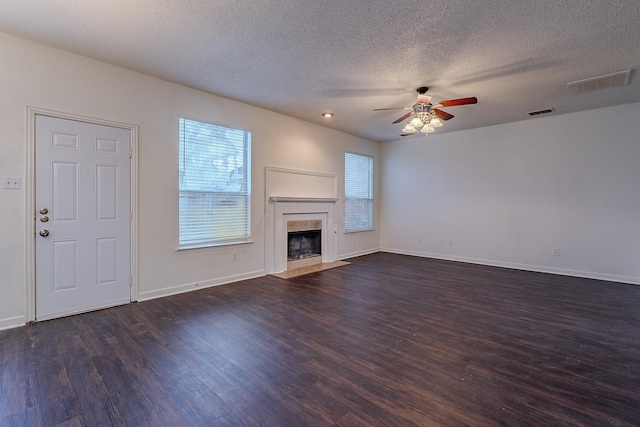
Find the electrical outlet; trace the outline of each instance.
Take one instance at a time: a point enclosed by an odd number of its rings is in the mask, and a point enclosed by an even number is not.
[[[237,254],[238,253],[234,252],[232,254],[232,261],[235,261],[233,262],[237,261]]]
[[[418,243],[421,244],[423,243],[423,239],[422,237],[418,237]]]
[[[449,246],[453,246],[453,240],[449,240],[448,242]]]
[[[552,248],[552,255],[555,256],[560,256],[560,253],[558,248],[554,248],[553,250]]]
[[[20,189],[21,185],[21,178],[17,177],[3,177],[3,188],[6,189]]]

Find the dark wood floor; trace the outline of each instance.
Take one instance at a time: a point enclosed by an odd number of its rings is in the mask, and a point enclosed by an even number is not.
[[[268,277],[36,324],[0,332],[0,425],[28,426],[254,426],[640,426],[640,286],[534,273],[380,253],[350,260],[350,265],[289,280]]]

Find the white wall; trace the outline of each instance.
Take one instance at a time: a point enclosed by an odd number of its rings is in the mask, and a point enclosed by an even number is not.
[[[25,323],[27,286],[26,226],[27,222],[25,183],[32,177],[26,176],[27,106],[131,124],[139,125],[139,213],[139,298],[144,299],[192,289],[197,282],[201,287],[265,274],[264,181],[266,166],[337,174],[339,198],[344,198],[344,151],[348,150],[374,156],[377,166],[379,144],[366,140],[130,71],[8,35],[0,32],[0,79],[3,89],[0,98],[0,176],[17,176],[23,179],[21,190],[0,190],[0,328]],[[254,244],[177,253],[178,217],[177,157],[178,119],[180,115],[253,131],[252,174],[252,231]],[[343,235],[342,202],[338,201],[338,257],[342,258],[361,253],[376,251],[379,246],[379,231]],[[236,252],[238,260],[232,263],[231,252]],[[375,218],[380,218],[376,207]]]
[[[408,138],[381,145],[382,226],[381,247],[387,251],[626,282],[640,284],[640,103],[570,114],[538,118],[510,124],[445,134]],[[551,255],[554,248],[559,249],[560,256]]]

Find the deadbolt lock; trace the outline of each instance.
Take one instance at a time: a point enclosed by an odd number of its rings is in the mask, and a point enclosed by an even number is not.
[[[47,237],[49,235],[49,231],[45,229],[46,230],[42,230],[39,232],[40,236],[45,237]]]
[[[44,215],[48,213],[48,209],[46,208],[41,208],[39,211],[40,214]]]
[[[40,220],[41,222],[45,223],[49,221],[49,217],[47,216],[42,216]]]

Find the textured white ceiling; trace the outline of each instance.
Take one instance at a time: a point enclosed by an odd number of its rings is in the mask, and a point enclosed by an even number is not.
[[[395,0],[341,1],[323,0],[81,0],[0,0],[0,30],[150,75],[378,141],[397,140],[402,124],[390,124],[403,113],[398,111],[372,112],[374,108],[411,106],[416,100],[415,88],[429,85],[434,101],[471,96],[478,97],[478,104],[444,109],[456,117],[438,129],[438,133],[529,119],[527,112],[552,107],[556,114],[640,101],[640,81],[633,72],[630,86],[571,96],[565,83],[640,66],[640,2],[636,0],[539,0]],[[334,119],[323,119],[320,114],[327,110],[335,112]]]

